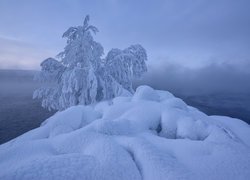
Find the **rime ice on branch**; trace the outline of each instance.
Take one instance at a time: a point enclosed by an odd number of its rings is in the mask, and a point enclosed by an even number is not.
[[[86,16],[82,26],[70,27],[62,36],[68,40],[63,52],[59,53],[57,57],[59,60],[52,58],[48,58],[41,63],[41,71],[36,75],[35,79],[42,82],[42,87],[34,91],[33,98],[38,98],[42,100],[42,106],[49,109],[62,110],[74,105],[81,104],[87,105],[99,101],[115,97],[125,93],[133,93],[132,82],[132,78],[137,78],[147,71],[146,63],[147,57],[145,49],[140,45],[133,45],[123,50],[117,49],[113,49],[107,54],[106,58],[102,58],[104,52],[102,45],[93,39],[92,33],[97,34],[98,30],[95,26],[89,25],[89,16]]]

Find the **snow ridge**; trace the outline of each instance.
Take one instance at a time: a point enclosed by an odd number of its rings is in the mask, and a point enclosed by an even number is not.
[[[48,119],[38,128],[28,132],[17,138],[0,146],[0,179],[80,179],[95,180],[99,179],[116,180],[143,179],[147,180],[176,179],[248,179],[250,175],[249,169],[250,165],[250,130],[249,125],[240,120],[221,116],[208,116],[194,108],[187,105],[180,99],[174,97],[170,92],[155,90],[147,86],[140,86],[133,96],[121,96],[110,100],[87,106],[74,106],[56,114]]]

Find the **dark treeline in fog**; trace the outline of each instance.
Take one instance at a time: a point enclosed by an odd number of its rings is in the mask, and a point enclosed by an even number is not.
[[[149,84],[158,89],[163,89],[168,90],[175,93],[186,95],[198,95],[207,94],[222,93],[229,94],[227,93],[240,94],[238,93],[248,94],[250,91],[250,63],[246,62],[242,62],[242,64],[238,65],[226,63],[218,64],[212,64],[199,68],[191,69],[177,65],[164,63],[159,66],[155,65],[148,68],[149,72],[139,81],[136,83],[144,83]]]

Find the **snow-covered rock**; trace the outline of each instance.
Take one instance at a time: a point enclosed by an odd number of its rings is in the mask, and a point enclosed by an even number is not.
[[[0,146],[0,180],[27,179],[64,179],[68,180],[73,179],[98,180],[102,179],[113,180],[122,180],[143,179],[147,180],[186,179],[250,179],[250,130],[249,125],[238,119],[219,116],[208,116],[194,108],[187,105],[180,99],[176,98],[169,92],[155,90],[146,86],[140,86],[132,97],[117,97],[110,101],[101,102],[90,106],[74,106],[56,114],[45,121],[39,128],[32,130],[13,140]]]

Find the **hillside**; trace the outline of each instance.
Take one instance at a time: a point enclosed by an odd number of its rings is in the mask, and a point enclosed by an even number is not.
[[[26,133],[7,143],[0,146],[0,179],[83,179],[105,179],[109,180],[116,179],[152,179],[247,179],[250,175],[249,167],[250,151],[250,130],[249,125],[238,119],[220,116],[209,116],[186,104],[180,99],[165,91],[154,90],[147,86],[140,86],[132,97],[119,97],[90,106],[75,106],[58,113],[44,121],[40,127]]]

